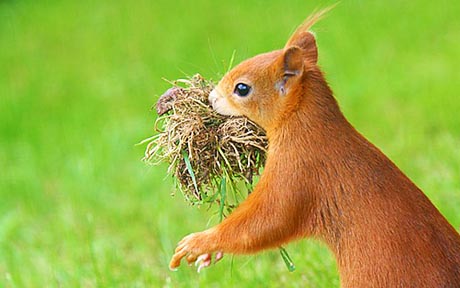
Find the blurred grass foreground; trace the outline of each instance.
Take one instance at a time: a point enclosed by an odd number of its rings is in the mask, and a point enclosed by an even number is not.
[[[312,240],[290,244],[287,248],[297,267],[294,273],[288,272],[276,250],[253,256],[226,257],[217,265],[199,274],[185,266],[175,273],[168,271],[167,264],[177,241],[188,233],[205,229],[216,222],[207,223],[209,211],[191,208],[179,197],[171,198],[173,183],[166,175],[166,167],[149,167],[140,161],[144,148],[133,144],[149,136],[156,115],[148,109],[169,85],[161,78],[174,79],[197,73],[217,81],[226,69],[232,54],[236,50],[235,63],[257,54],[282,47],[288,36],[314,8],[330,5],[332,1],[263,1],[157,1],[0,1],[0,287],[333,287],[339,284],[334,258],[324,246]],[[346,116],[367,137],[385,152],[428,196],[455,227],[460,227],[460,104],[459,94],[460,72],[460,1],[353,1],[341,2],[315,29],[318,39],[320,62]]]

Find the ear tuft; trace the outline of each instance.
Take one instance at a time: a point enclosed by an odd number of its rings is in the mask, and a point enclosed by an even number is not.
[[[293,45],[299,45],[295,43],[301,38],[303,33],[308,33],[308,32],[312,26],[322,19],[328,12],[334,8],[337,4],[335,4],[318,11],[313,13],[307,17],[307,18],[295,31],[287,42],[285,46],[285,48]]]
[[[285,48],[293,46],[297,46],[304,50],[307,63],[316,64],[318,56],[316,42],[315,37],[313,33],[309,31],[311,27],[325,16],[328,12],[334,8],[337,4],[327,7],[312,14],[299,26],[286,43]]]
[[[302,49],[296,46],[292,46],[286,49],[285,49],[283,57],[284,76],[293,76],[301,74],[303,72],[304,64],[304,57]]]

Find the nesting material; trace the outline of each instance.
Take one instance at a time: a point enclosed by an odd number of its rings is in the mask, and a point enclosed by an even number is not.
[[[207,203],[219,205],[222,217],[224,208],[229,211],[237,204],[242,188],[251,190],[254,177],[258,175],[265,162],[268,144],[264,130],[246,117],[230,117],[217,114],[208,103],[208,96],[215,85],[198,74],[189,79],[173,81],[173,88],[169,89],[159,100],[156,107],[160,115],[155,122],[155,131],[158,133],[142,142],[147,144],[144,160],[152,164],[158,164],[164,162],[169,164],[168,173],[177,180],[177,186],[183,193],[186,200],[192,204],[202,204]]]

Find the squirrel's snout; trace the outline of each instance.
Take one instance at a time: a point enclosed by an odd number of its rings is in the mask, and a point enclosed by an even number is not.
[[[209,95],[208,99],[209,103],[213,108],[214,110],[215,108],[215,102],[217,101],[218,97],[218,91],[217,93],[216,89],[213,89]]]
[[[228,101],[216,88],[210,92],[208,99],[209,103],[216,112],[223,115],[232,116],[239,116],[241,115]]]

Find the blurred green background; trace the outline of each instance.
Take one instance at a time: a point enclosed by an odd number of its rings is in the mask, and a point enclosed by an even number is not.
[[[140,161],[145,147],[134,145],[151,134],[155,115],[149,108],[169,85],[161,78],[176,79],[199,72],[207,78],[218,79],[226,69],[232,54],[236,50],[236,63],[259,53],[281,48],[290,34],[314,8],[330,5],[333,1],[178,1],[0,1],[0,287],[337,287],[339,282],[333,257],[322,244],[310,240],[292,244],[287,247],[298,269],[289,274],[276,250],[252,256],[227,256],[218,265],[199,273],[184,265],[178,272],[169,272],[167,265],[175,245],[186,234],[204,229],[215,222],[208,223],[209,213],[186,205],[180,195],[171,198],[172,180],[166,177],[166,167],[149,167]],[[379,147],[415,181],[456,228],[460,227],[460,17],[460,1],[344,1],[315,27],[320,53],[319,60],[346,116],[367,137]]]

